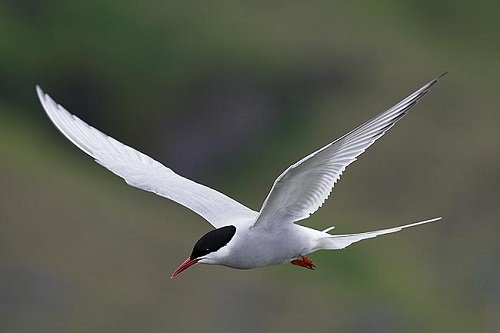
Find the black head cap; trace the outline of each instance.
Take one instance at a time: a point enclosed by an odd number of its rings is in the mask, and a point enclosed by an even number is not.
[[[214,252],[227,245],[234,235],[236,231],[236,226],[229,225],[211,231],[206,234],[199,239],[194,246],[190,258],[195,259],[203,256],[209,253]]]

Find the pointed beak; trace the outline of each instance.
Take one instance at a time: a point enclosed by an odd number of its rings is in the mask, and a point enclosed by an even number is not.
[[[180,264],[178,268],[171,274],[171,279],[172,279],[182,272],[191,266],[195,264],[199,261],[199,259],[195,259],[187,258],[184,262]]]

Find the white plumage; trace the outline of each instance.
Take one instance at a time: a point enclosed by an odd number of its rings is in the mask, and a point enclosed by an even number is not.
[[[172,200],[194,211],[203,217],[216,228],[242,220],[254,220],[259,213],[252,210],[219,192],[178,175],[170,169],[146,155],[134,149],[119,142],[113,138],[88,125],[77,117],[71,114],[46,94],[37,86],[38,96],[49,117],[57,128],[73,143],[103,166],[122,178],[130,185],[154,193]]]
[[[198,213],[216,228],[232,225],[236,227],[235,235],[222,236],[223,230],[213,237],[206,237],[210,245],[225,243],[220,247],[198,258],[189,258],[174,272],[173,276],[195,263],[219,264],[237,268],[251,268],[288,262],[311,268],[315,265],[302,265],[299,258],[320,249],[341,249],[357,241],[399,231],[405,228],[440,220],[436,218],[393,228],[363,233],[343,235],[329,235],[330,228],[322,232],[293,223],[307,218],[322,206],[347,166],[353,162],[372,144],[389,130],[438,81],[437,77],[388,110],[381,113],[345,135],[302,159],[285,170],[276,180],[258,213],[215,190],[182,177],[167,167],[142,153],[119,142],[87,124],[63,108],[37,86],[38,97],[52,122],[69,140],[103,166],[122,178],[130,185],[170,199]]]

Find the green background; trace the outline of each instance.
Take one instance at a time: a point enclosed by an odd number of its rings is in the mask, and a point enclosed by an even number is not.
[[[498,332],[500,328],[500,220],[500,111],[500,6],[498,1],[281,1],[67,1],[1,1],[0,10],[0,332],[7,332],[439,332]],[[303,223],[319,230],[335,224],[338,234],[374,230],[443,215],[443,221],[352,245],[346,250],[312,254],[317,271],[285,265],[247,271],[199,265],[172,281],[170,272],[189,254],[193,243],[211,227],[201,217],[172,202],[128,186],[86,156],[54,130],[35,97],[34,85],[38,84],[72,112],[113,137],[152,156],[180,174],[217,189],[258,210],[275,177],[290,164],[341,135],[396,102],[446,70],[450,73],[389,133],[350,166],[324,207]]]

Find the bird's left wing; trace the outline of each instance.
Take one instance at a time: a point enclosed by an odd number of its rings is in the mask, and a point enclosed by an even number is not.
[[[340,138],[304,158],[287,169],[276,179],[272,188],[264,202],[254,226],[270,226],[276,223],[293,222],[305,219],[318,210],[327,198],[346,167],[356,160],[358,156],[362,153],[405,115],[410,108],[417,103],[419,99],[427,93],[440,77],[428,83],[394,106],[376,116]]]
[[[254,221],[258,213],[217,191],[183,177],[146,155],[130,147],[123,144],[92,127],[70,113],[46,94],[37,86],[38,97],[47,114],[57,128],[75,145],[93,158],[100,164],[122,178],[130,185],[154,193],[172,200],[192,210],[200,215],[216,228],[229,224],[250,223]]]

